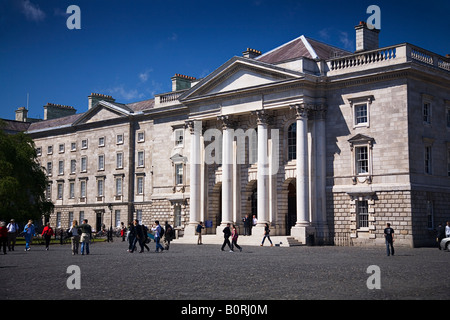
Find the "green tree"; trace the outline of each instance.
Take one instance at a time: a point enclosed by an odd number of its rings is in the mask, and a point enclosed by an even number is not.
[[[0,123],[0,220],[8,221],[12,218],[19,222],[24,222],[29,219],[38,220],[44,215],[50,215],[54,207],[53,203],[46,199],[45,194],[46,188],[49,182],[47,177],[37,159],[37,155],[34,143],[30,136],[24,133],[12,134],[6,134],[2,129],[5,123]]]

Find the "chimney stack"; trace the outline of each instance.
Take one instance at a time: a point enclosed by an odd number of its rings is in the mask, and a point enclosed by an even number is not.
[[[246,58],[254,59],[259,56],[261,55],[261,51],[255,50],[256,49],[247,48],[247,50],[243,52],[243,57]]]
[[[76,109],[70,106],[63,105],[50,103],[46,103],[48,104],[44,106],[44,120],[49,120],[59,118],[76,114]]]
[[[28,118],[28,110],[24,107],[20,107],[14,112],[16,113],[15,118],[16,121],[23,122],[27,122]]]
[[[360,52],[365,51],[374,50],[379,48],[379,34],[380,30],[373,28],[374,29],[369,29],[366,22],[362,21],[358,24],[360,25],[355,26],[356,34],[356,52]]]
[[[181,90],[190,89],[191,87],[192,82],[196,81],[196,79],[197,78],[179,74],[176,74],[171,78],[172,82],[172,91],[176,91]]]
[[[112,96],[108,95],[101,94],[97,93],[90,93],[92,94],[88,96],[88,110],[92,108],[96,103],[103,100],[109,102],[115,102],[115,100]]]

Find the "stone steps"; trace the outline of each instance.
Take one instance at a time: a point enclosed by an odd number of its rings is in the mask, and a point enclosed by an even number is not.
[[[274,246],[286,247],[299,246],[304,245],[293,237],[289,236],[270,236],[271,239]],[[261,244],[262,238],[258,236],[244,236],[240,235],[238,239],[238,244],[244,246],[260,246]],[[222,235],[202,235],[202,244],[210,244],[221,245],[224,239]],[[184,236],[179,238],[172,241],[172,243],[177,244],[197,244],[197,236]],[[263,246],[269,246],[270,244],[267,238]]]

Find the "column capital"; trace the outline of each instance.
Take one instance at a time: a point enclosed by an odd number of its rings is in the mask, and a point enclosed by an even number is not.
[[[258,125],[267,124],[269,123],[270,117],[268,113],[264,110],[263,109],[259,110],[256,110],[251,112],[251,114],[256,116],[257,122]]]
[[[296,116],[297,120],[309,119],[308,118],[308,114],[311,109],[312,109],[312,105],[304,103],[299,104],[291,105],[290,104],[290,108],[295,110],[296,112]]]
[[[234,129],[236,126],[236,122],[232,120],[232,119],[230,116],[226,115],[219,115],[221,116],[217,116],[217,120],[221,121],[222,123],[222,128],[223,130],[228,129]]]
[[[314,106],[314,118],[318,120],[324,120],[326,119],[327,109],[327,105],[325,104],[319,104]]]
[[[195,132],[196,125],[195,124],[196,122],[200,122],[201,124],[201,120],[186,120],[185,123],[185,128],[188,128],[189,129],[191,134],[194,134]],[[201,125],[200,128],[202,127]]]

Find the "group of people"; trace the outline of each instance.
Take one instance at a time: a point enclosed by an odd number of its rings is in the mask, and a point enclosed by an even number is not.
[[[148,229],[145,225],[141,224],[136,219],[128,225],[128,229],[122,224],[121,233],[123,240],[128,239],[128,252],[132,253],[137,250],[136,245],[139,244],[140,248],[139,254],[143,252],[145,247],[149,252],[150,250],[146,243],[150,243]],[[82,224],[78,225],[77,219],[73,221],[71,226],[68,230],[71,241],[72,256],[77,254],[81,243],[81,254],[89,254],[89,244],[92,237],[92,227],[88,224],[88,220],[84,219]],[[155,243],[155,252],[162,252],[169,249],[170,243],[175,238],[175,233],[173,228],[166,220],[164,229],[157,219],[152,227],[153,236]],[[0,221],[0,250],[2,246],[5,255],[7,246],[9,251],[14,251],[17,237],[20,233],[19,225],[12,218],[7,226],[4,221]],[[238,245],[238,232],[234,224],[228,223],[223,231],[224,235],[224,241],[221,248],[222,252],[227,244],[231,252],[234,252],[234,246],[242,252],[242,247]],[[29,220],[23,229],[23,233],[25,240],[25,251],[31,250],[31,243],[33,236],[36,236],[36,231],[32,220]],[[394,230],[387,222],[384,233],[387,255],[394,255]],[[437,241],[439,249],[441,240],[450,236],[450,221],[447,221],[445,228],[440,223],[437,229]],[[47,223],[41,234],[45,241],[45,250],[49,250],[49,246],[51,238],[55,233],[52,227]],[[256,217],[250,220],[248,214],[244,220],[244,235],[251,235],[250,221],[252,226],[256,225]],[[270,231],[269,224],[266,222],[263,238],[261,244],[262,247],[267,238],[273,247],[270,237]],[[202,244],[202,230],[204,227],[201,221],[197,226],[196,231],[198,235],[198,240],[197,244]],[[164,235],[164,246],[161,245],[161,240]]]
[[[248,236],[251,235],[252,227],[255,227],[258,221],[256,217],[256,215],[254,215],[250,218],[248,214],[246,214],[246,215],[242,220],[244,227],[244,236]]]
[[[8,251],[14,251],[16,243],[16,239],[19,234],[23,233],[25,241],[25,251],[30,251],[33,237],[37,236],[35,227],[32,220],[29,220],[21,233],[18,225],[13,218],[7,226],[3,220],[0,224],[0,244],[3,248],[4,255],[6,252],[6,247],[8,247]],[[69,229],[69,234],[71,238],[72,246],[72,255],[78,254],[79,244],[81,242],[81,252],[83,256],[84,253],[89,254],[89,243],[92,233],[92,229],[87,219],[84,219],[82,224],[78,226],[78,223],[75,219]],[[51,239],[51,237],[55,235],[55,232],[48,221],[43,229],[41,235],[45,242],[45,250],[48,251]]]
[[[242,252],[242,247],[237,244],[238,236],[238,232],[235,225],[227,222],[227,226],[223,229],[224,237],[224,241],[222,245],[221,249],[223,252],[226,245],[227,247],[227,244],[230,249],[229,253],[230,252],[234,252],[234,246]],[[273,244],[270,238],[270,228],[268,223],[265,223],[265,226],[263,238],[260,246],[263,246],[266,239],[269,241],[271,246],[273,246]],[[229,238],[231,237],[232,241],[231,242],[231,244]]]
[[[144,248],[150,251],[149,247],[146,244],[150,242],[148,233],[149,229],[143,224],[139,224],[139,220],[135,219],[129,225],[127,230],[123,225],[122,227],[121,234],[123,238],[123,242],[127,238],[129,246],[127,252],[132,253],[137,250],[136,244],[139,244],[140,249],[139,253],[144,253]],[[154,232],[153,236],[155,243],[155,252],[162,252],[165,250],[169,250],[170,246],[170,243],[174,238],[175,233],[173,227],[166,220],[165,224],[165,228],[156,220],[154,226],[153,224],[150,230]],[[164,242],[164,247],[161,243],[162,237]]]

